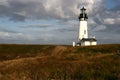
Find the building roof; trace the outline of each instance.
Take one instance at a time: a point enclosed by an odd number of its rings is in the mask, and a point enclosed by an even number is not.
[[[98,41],[94,38],[83,38],[81,41],[81,42],[88,41],[94,42]]]
[[[86,10],[83,5],[83,8],[80,10]]]

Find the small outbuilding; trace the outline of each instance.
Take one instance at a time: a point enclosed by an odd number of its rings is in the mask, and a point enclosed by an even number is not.
[[[83,38],[80,42],[81,47],[82,46],[86,46],[97,45],[97,40],[94,38]]]

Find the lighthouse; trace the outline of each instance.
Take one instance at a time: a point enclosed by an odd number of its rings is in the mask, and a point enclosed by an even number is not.
[[[81,13],[79,17],[79,22],[80,20],[79,25],[79,35],[78,39],[81,40],[84,38],[88,38],[88,34],[87,25],[87,20],[88,18],[86,13],[86,9],[84,7],[81,9]]]
[[[79,18],[79,26],[78,39],[78,45],[84,46],[97,45],[97,39],[96,41],[95,37],[91,38],[88,37],[88,30],[87,23],[88,17],[86,11],[87,10],[83,7],[84,8],[80,9],[81,12],[78,18]]]

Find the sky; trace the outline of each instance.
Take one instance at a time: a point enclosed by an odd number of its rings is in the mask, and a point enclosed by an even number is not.
[[[88,18],[88,29],[89,37],[94,36],[95,36],[98,42],[98,44],[111,44],[115,43],[120,44],[120,0],[0,0],[0,44],[27,44],[58,44],[71,45],[73,41],[77,42],[78,38],[78,33],[79,21],[78,17],[80,13],[80,10],[84,5],[87,10]]]

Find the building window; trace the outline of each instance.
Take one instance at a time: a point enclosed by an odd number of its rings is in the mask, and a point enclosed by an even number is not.
[[[86,30],[84,30],[84,34],[86,34]]]

